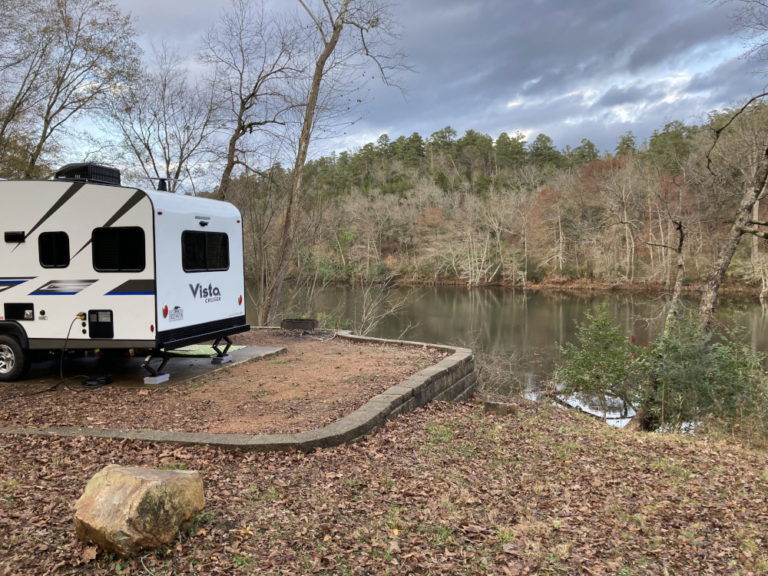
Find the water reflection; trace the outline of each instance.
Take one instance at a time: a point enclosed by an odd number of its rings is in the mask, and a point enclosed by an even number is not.
[[[583,321],[587,312],[595,313],[601,305],[634,336],[639,344],[648,342],[664,325],[664,297],[625,293],[571,294],[514,291],[495,288],[471,289],[444,287],[396,288],[392,296],[405,298],[405,305],[396,315],[385,318],[370,335],[388,338],[403,337],[410,340],[467,346],[477,351],[513,357],[518,368],[517,379],[536,389],[539,380],[549,377],[559,356],[559,347],[573,340],[577,323]],[[768,351],[768,320],[756,301],[721,300],[717,320],[726,325],[744,327],[754,349]],[[361,316],[362,293],[346,286],[327,287],[316,294],[311,305],[312,312],[330,314],[353,321]],[[686,299],[683,305],[694,312],[697,307],[696,299]]]

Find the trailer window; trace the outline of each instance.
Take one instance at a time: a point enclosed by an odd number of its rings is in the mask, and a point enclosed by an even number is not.
[[[215,232],[183,231],[182,236],[182,265],[185,272],[218,271],[229,270],[229,253],[228,236],[224,233]]]
[[[41,267],[50,268],[64,268],[68,266],[70,262],[70,249],[68,236],[66,232],[44,232],[39,235],[38,240],[39,259]]]
[[[139,227],[107,227],[94,229],[92,233],[93,267],[97,272],[139,272],[145,269],[145,238],[143,229]]]

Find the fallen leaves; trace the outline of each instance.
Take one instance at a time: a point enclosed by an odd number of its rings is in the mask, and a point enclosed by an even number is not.
[[[93,546],[85,546],[82,551],[80,555],[80,559],[82,563],[87,564],[92,561],[95,560],[98,554],[98,549],[95,545]]]
[[[0,574],[232,574],[236,573],[329,574],[623,574],[760,574],[768,572],[768,509],[768,455],[691,437],[627,433],[553,407],[521,404],[515,416],[485,415],[479,406],[436,404],[397,419],[355,445],[304,453],[247,453],[199,447],[177,447],[87,439],[1,437],[0,443]],[[71,507],[92,474],[111,462],[142,466],[157,466],[162,458],[202,472],[206,494],[206,510],[173,546],[125,561],[112,558],[74,540]]]

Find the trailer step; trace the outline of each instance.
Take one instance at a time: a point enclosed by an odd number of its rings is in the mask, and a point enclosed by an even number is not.
[[[164,374],[159,374],[155,376],[148,376],[143,379],[144,385],[155,385],[164,383],[169,381],[170,377],[170,373],[162,373]]]

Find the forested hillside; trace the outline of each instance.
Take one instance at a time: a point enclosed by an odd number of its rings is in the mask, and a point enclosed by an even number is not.
[[[449,126],[425,137],[417,133],[392,140],[385,135],[356,151],[320,158],[307,165],[298,255],[293,266],[294,275],[311,275],[326,281],[378,280],[394,276],[400,282],[459,283],[466,285],[556,283],[585,279],[598,282],[673,285],[680,255],[686,284],[702,281],[730,225],[744,189],[752,180],[768,140],[768,108],[757,104],[738,117],[713,147],[715,131],[732,115],[726,112],[712,116],[706,125],[690,126],[675,121],[657,130],[649,140],[639,145],[631,132],[620,137],[614,151],[601,154],[587,137],[577,147],[558,150],[550,138],[541,134],[528,143],[521,134],[492,136],[470,130],[460,137]],[[271,228],[279,218],[286,171],[278,164],[265,173],[237,180],[237,201],[247,214],[250,274],[259,276],[260,256],[270,250]],[[754,237],[742,244],[730,272],[730,279],[764,288],[768,269],[764,240]]]

